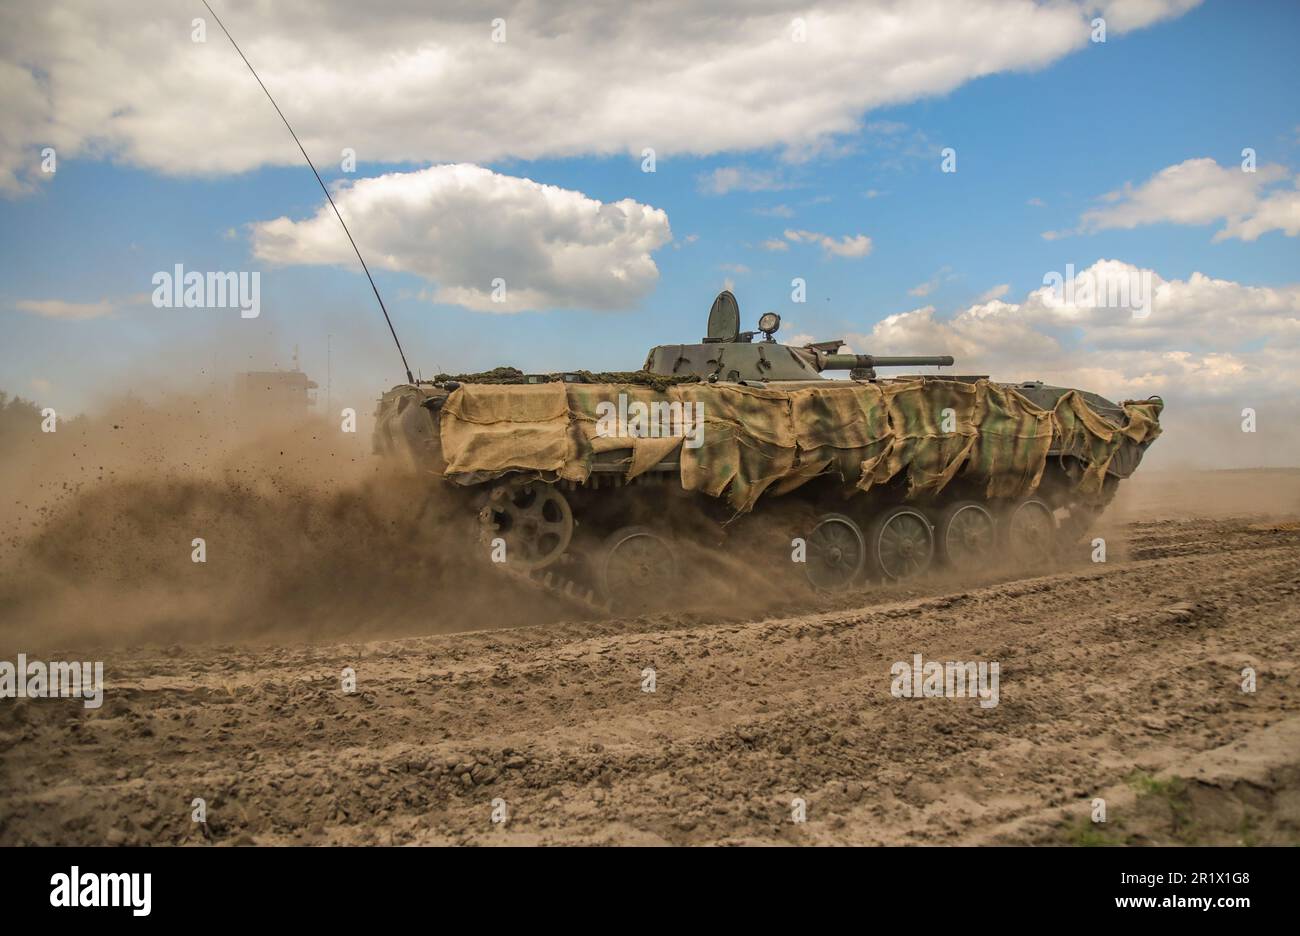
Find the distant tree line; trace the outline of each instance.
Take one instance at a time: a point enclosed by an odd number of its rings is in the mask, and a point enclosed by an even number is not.
[[[11,397],[8,393],[0,390],[0,452],[8,443],[15,442],[20,438],[28,438],[41,432],[42,407],[37,403],[18,396]],[[59,429],[72,425],[83,425],[84,415],[79,415],[71,419],[59,418]]]
[[[0,440],[17,435],[25,435],[35,431],[39,431],[41,415],[41,407],[34,402],[18,397],[11,397],[6,393],[0,390]]]

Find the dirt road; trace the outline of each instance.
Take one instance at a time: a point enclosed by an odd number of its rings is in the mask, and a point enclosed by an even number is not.
[[[682,614],[317,646],[174,646],[165,650],[103,651],[108,687],[103,708],[90,712],[74,700],[8,701],[0,706],[0,843],[883,843],[1300,842],[1300,522],[1278,518],[1153,515],[1150,500],[1119,509],[1107,562],[1081,561],[1031,577],[861,592],[815,614],[737,621]],[[900,698],[891,693],[891,666],[923,660],[998,662],[998,704],[984,708],[975,698]],[[1096,798],[1105,800],[1107,823],[1090,822]],[[191,821],[196,797],[205,801],[207,824]],[[344,668],[355,670],[356,692],[342,691]],[[1255,692],[1242,691],[1246,669],[1255,671]]]

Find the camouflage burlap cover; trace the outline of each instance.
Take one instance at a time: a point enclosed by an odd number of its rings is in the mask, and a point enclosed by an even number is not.
[[[920,378],[877,383],[835,382],[786,390],[700,383],[679,384],[662,390],[630,384],[463,385],[452,393],[440,413],[440,438],[445,478],[473,484],[517,470],[583,482],[590,475],[594,454],[614,451],[630,479],[669,457],[676,461],[683,489],[726,498],[737,511],[749,511],[763,492],[784,493],[827,471],[839,477],[845,486],[864,491],[902,475],[911,494],[937,493],[958,475],[982,484],[988,497],[1019,497],[1035,491],[1051,452],[1076,456],[1085,468],[1077,493],[1085,497],[1098,493],[1115,452],[1124,444],[1145,445],[1159,435],[1160,400],[1123,403],[1127,424],[1116,427],[1095,412],[1076,391],[1067,392],[1052,411],[1037,408],[1013,388],[992,383]],[[649,411],[660,418],[637,420],[636,413]]]

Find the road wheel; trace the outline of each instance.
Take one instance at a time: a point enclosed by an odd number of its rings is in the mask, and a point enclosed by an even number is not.
[[[596,578],[603,597],[615,608],[622,611],[643,611],[668,605],[679,585],[676,553],[671,538],[644,526],[628,526],[617,530],[607,538],[597,558]]]
[[[1057,526],[1054,512],[1048,504],[1037,498],[1028,498],[1011,506],[1002,517],[1002,538],[1011,560],[1021,567],[1033,567],[1042,565],[1051,559],[1056,544]]]
[[[957,571],[970,572],[989,565],[995,553],[997,525],[992,513],[982,505],[971,501],[959,501],[949,505],[940,513],[936,527],[937,552],[940,560]]]
[[[804,572],[810,584],[817,590],[831,592],[846,589],[858,580],[866,564],[866,542],[862,530],[851,518],[837,513],[829,513],[821,516],[812,530],[805,539],[806,549]]]
[[[887,580],[904,581],[923,575],[931,566],[935,549],[933,527],[922,511],[914,507],[901,505],[888,509],[878,516],[871,526],[868,538],[868,556],[876,572]]]

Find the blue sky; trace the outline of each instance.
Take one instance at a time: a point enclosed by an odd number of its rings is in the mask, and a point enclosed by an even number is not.
[[[418,272],[377,269],[377,278],[413,367],[426,373],[513,364],[528,370],[636,368],[652,344],[699,339],[712,295],[730,282],[748,325],[770,308],[787,318],[786,334],[851,338],[859,352],[881,319],[931,305],[940,319],[968,308],[999,285],[1006,302],[1022,302],[1053,271],[1111,258],[1180,282],[1197,272],[1247,287],[1294,289],[1300,240],[1278,228],[1249,240],[1213,237],[1224,224],[1164,221],[1045,239],[1042,233],[1072,229],[1109,192],[1141,185],[1163,169],[1204,157],[1235,171],[1245,146],[1288,174],[1272,190],[1287,191],[1299,166],[1300,5],[1285,2],[1209,3],[1056,58],[1041,69],[1006,71],[958,82],[953,91],[862,111],[856,132],[835,135],[833,152],[792,162],[784,145],[721,148],[709,155],[660,153],[655,173],[644,173],[636,151],[478,160],[499,174],[554,185],[606,203],[629,199],[665,212],[673,239],[650,252],[658,274],[650,289],[620,310],[557,308],[498,315],[428,299],[433,282]],[[303,222],[322,208],[322,195],[281,127],[279,164],[204,174],[159,169],[110,146],[72,148],[49,179],[0,201],[0,308],[6,339],[0,346],[0,389],[79,410],[144,378],[165,379],[287,364],[295,343],[308,373],[323,379],[326,334],[333,334],[336,395],[365,395],[361,407],[402,375],[378,310],[356,263],[269,264],[255,255],[250,225],[282,217]],[[152,274],[180,263],[197,270],[261,270],[263,314],[248,322],[229,310],[154,310],[147,302]],[[1249,353],[1270,340],[1263,332],[1188,330],[1182,344],[1172,345],[1167,331],[1127,350]],[[356,174],[344,174],[321,144],[315,158],[330,183],[421,169],[443,158],[359,162]],[[871,238],[870,254],[844,258],[784,237],[786,229]],[[70,320],[22,310],[21,302],[111,303],[110,315]],[[709,192],[710,173],[735,166],[768,181],[765,190]],[[317,112],[295,108],[291,92],[280,102],[305,138]],[[994,376],[1053,378],[1051,359],[1026,360],[1027,371]],[[253,81],[230,51],[226,81],[242,87]],[[807,304],[790,302],[790,279],[808,280]],[[940,172],[941,148],[957,150],[957,172]],[[1088,349],[1085,331],[1065,329],[1059,340]],[[758,245],[784,238],[788,249],[774,253]],[[913,353],[942,353],[953,348],[924,345]],[[263,133],[266,112],[247,117]],[[363,247],[372,233],[353,226]],[[245,17],[245,35],[263,25]],[[24,141],[35,155],[43,140]]]

